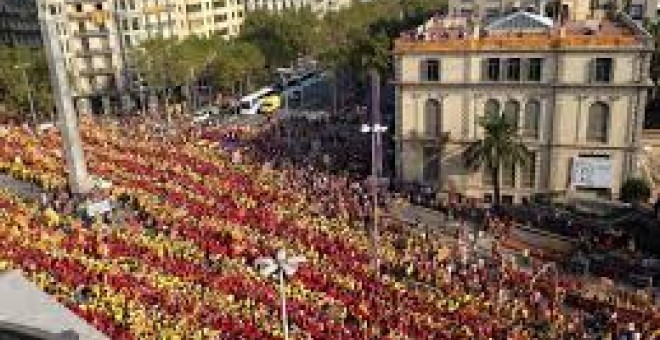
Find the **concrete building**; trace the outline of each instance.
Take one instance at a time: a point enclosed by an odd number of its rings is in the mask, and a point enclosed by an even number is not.
[[[403,181],[422,181],[445,191],[455,191],[471,197],[491,199],[492,184],[486,168],[473,173],[464,167],[463,152],[469,143],[483,138],[483,130],[478,124],[479,118],[490,112],[507,115],[518,127],[522,138],[533,154],[526,165],[506,168],[500,172],[504,201],[517,201],[535,194],[561,194],[572,192],[608,197],[617,196],[622,181],[639,170],[637,166],[647,90],[650,86],[649,65],[653,43],[651,36],[625,15],[595,20],[570,20],[560,24],[543,15],[520,11],[501,18],[485,26],[471,24],[467,18],[433,18],[413,32],[405,32],[396,40],[394,49],[396,100],[396,174]]]
[[[321,15],[330,11],[335,11],[350,6],[353,0],[246,0],[246,9],[249,11],[259,10],[278,11],[289,8],[296,8],[309,7],[312,11]]]
[[[43,0],[50,14],[57,22],[59,37],[73,85],[78,110],[100,112],[120,107],[121,96],[132,84],[129,70],[130,62],[127,51],[137,46],[146,39],[160,36],[166,38],[172,37],[183,38],[192,35],[207,36],[213,33],[219,33],[229,37],[238,34],[244,18],[244,3],[240,0],[216,0],[210,1],[187,0]]]
[[[17,45],[38,46],[41,44],[39,24],[37,18],[37,13],[36,0],[0,0],[0,44],[3,44],[12,46]]]
[[[657,15],[658,0],[449,0],[448,3],[449,14],[456,16],[475,16],[482,19],[489,19],[496,18],[504,14],[514,12],[518,10],[527,10],[540,11],[545,15],[551,17],[557,17],[561,13],[565,13],[567,18],[571,20],[585,20],[597,16],[599,10],[615,8],[626,11],[634,20],[655,19]]]

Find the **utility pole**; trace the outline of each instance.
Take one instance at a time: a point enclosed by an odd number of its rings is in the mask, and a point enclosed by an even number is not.
[[[63,142],[63,146],[66,164],[69,174],[69,181],[70,191],[75,194],[82,194],[89,191],[89,185],[88,176],[79,133],[76,114],[74,110],[71,96],[71,92],[64,64],[64,60],[55,29],[54,23],[49,14],[44,12],[41,6],[37,6],[39,10],[39,17],[43,40],[47,55],[51,82],[56,107],[59,114],[59,126]]]
[[[382,171],[381,158],[380,152],[382,148],[382,134],[387,131],[387,127],[381,125],[380,100],[380,76],[376,69],[370,70],[371,88],[371,98],[372,124],[363,124],[360,131],[363,133],[371,133],[371,146],[372,150],[371,161],[371,183],[373,212],[372,221],[372,237],[373,262],[376,275],[380,276],[380,260],[378,252],[379,242],[379,184]]]

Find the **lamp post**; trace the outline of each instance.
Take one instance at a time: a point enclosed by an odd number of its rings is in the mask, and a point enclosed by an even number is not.
[[[284,249],[280,249],[274,258],[268,257],[262,257],[257,259],[255,263],[260,269],[260,273],[265,277],[277,277],[279,283],[279,287],[281,298],[281,302],[282,324],[285,340],[289,340],[288,329],[288,325],[286,303],[285,276],[290,277],[294,275],[298,268],[299,264],[306,262],[306,259],[302,256],[295,256],[287,257],[286,251]]]
[[[371,133],[371,164],[372,162],[371,173],[372,181],[371,185],[373,202],[372,238],[374,257],[374,265],[377,275],[379,272],[379,265],[380,263],[378,255],[378,207],[379,175],[378,155],[377,155],[379,146],[380,148],[381,135],[387,131],[387,127],[379,124],[367,125],[369,124],[362,124],[360,131],[362,133]]]
[[[554,293],[553,301],[553,305],[552,314],[554,317],[554,310],[558,308],[557,303],[558,305],[559,298],[558,293],[559,295],[558,286],[558,273],[556,265],[554,262],[550,262],[543,265],[539,270],[532,278],[530,284],[530,291],[533,290],[534,285],[539,276],[544,273],[550,270],[553,270],[553,295]]]
[[[277,68],[277,72],[280,78],[282,85],[282,91],[284,98],[284,120],[288,119],[289,113],[289,95],[287,85],[288,76],[293,72],[291,68]],[[284,124],[285,132],[287,135],[286,143],[288,148],[291,144],[291,135],[289,130],[286,124]]]
[[[27,94],[28,98],[31,117],[35,126],[37,123],[37,119],[35,107],[32,92],[30,85],[29,80],[26,69],[32,65],[28,63],[23,63],[14,66],[15,69],[19,69],[21,70],[24,83],[27,89]]]

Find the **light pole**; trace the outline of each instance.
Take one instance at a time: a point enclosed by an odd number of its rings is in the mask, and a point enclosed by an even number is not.
[[[285,340],[289,340],[288,331],[288,325],[286,303],[285,276],[289,277],[294,275],[298,268],[299,264],[306,262],[306,259],[302,256],[295,256],[287,257],[286,251],[284,249],[280,249],[274,258],[268,257],[263,257],[256,259],[255,264],[260,268],[260,272],[263,276],[268,277],[276,276],[278,279],[281,298],[281,302],[282,324]]]
[[[282,85],[282,91],[284,98],[284,119],[281,121],[285,122],[287,118],[288,120],[289,112],[289,97],[287,85],[287,80],[289,75],[293,72],[291,68],[277,68],[277,72],[280,78]],[[285,130],[286,135],[287,149],[291,144],[291,135],[286,123],[284,123],[283,126]]]
[[[287,80],[289,75],[293,72],[291,68],[278,68],[277,71],[278,74],[282,83],[282,92],[284,96],[285,114],[286,118],[289,114],[289,103],[288,98],[289,96],[287,86]]]
[[[553,309],[552,314],[554,317],[554,310],[558,308],[559,297],[558,286],[558,271],[555,262],[551,262],[543,265],[539,270],[532,278],[530,284],[530,291],[532,291],[535,283],[539,276],[544,273],[550,270],[553,270]]]
[[[27,93],[29,104],[30,112],[33,122],[36,127],[37,121],[37,117],[33,98],[32,91],[26,69],[32,65],[28,63],[23,63],[14,66],[15,69],[21,69],[22,73],[23,80],[27,89]]]
[[[379,274],[380,262],[378,255],[378,207],[379,175],[379,167],[377,163],[378,157],[377,153],[380,145],[381,134],[387,131],[387,127],[379,124],[367,125],[369,124],[362,124],[360,131],[362,133],[371,133],[371,161],[372,165],[371,174],[371,185],[373,201],[372,239],[373,247],[374,265],[377,276]]]

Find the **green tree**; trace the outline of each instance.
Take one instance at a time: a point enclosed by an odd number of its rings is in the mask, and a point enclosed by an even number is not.
[[[647,202],[651,195],[651,187],[649,182],[641,178],[629,178],[624,181],[621,187],[620,196],[620,200],[627,203],[636,203]]]
[[[15,47],[2,46],[0,49],[0,89],[5,107],[11,111],[16,111],[25,114],[29,113],[30,101],[31,94],[38,115],[41,113],[51,113],[53,108],[53,102],[51,93],[48,67],[44,51],[41,49],[30,48],[21,46]]]
[[[261,50],[255,45],[249,42],[240,40],[218,41],[214,48],[214,57],[209,65],[211,83],[220,89],[233,94],[238,94],[237,85],[239,84],[243,92],[252,90],[255,85],[261,85],[266,80],[267,72],[265,72],[265,58]]]
[[[272,69],[284,66],[288,66],[299,56],[317,54],[320,47],[318,35],[322,30],[322,22],[310,9],[305,7],[298,9],[286,9],[280,12],[258,11],[251,12],[247,17],[243,25],[239,39],[252,44],[259,48],[265,57],[266,65]]]
[[[530,155],[529,151],[524,144],[515,127],[511,122],[502,115],[498,113],[492,113],[480,118],[479,125],[483,128],[484,134],[483,138],[474,142],[468,146],[464,153],[464,159],[466,167],[473,170],[477,170],[481,168],[488,169],[494,186],[494,202],[495,206],[499,206],[501,202],[500,187],[500,169],[504,166],[514,166],[517,164],[524,164]]]

